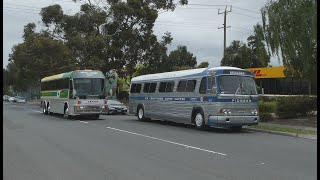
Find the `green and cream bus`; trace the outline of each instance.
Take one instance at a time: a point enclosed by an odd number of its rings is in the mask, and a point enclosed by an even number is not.
[[[47,77],[41,79],[41,106],[43,114],[47,114],[54,113],[63,114],[65,118],[71,118],[75,116],[87,116],[91,118],[98,119],[100,115],[105,112],[105,106],[107,102],[105,95],[105,87],[106,79],[101,71],[87,70],[77,70],[69,72],[63,73]]]

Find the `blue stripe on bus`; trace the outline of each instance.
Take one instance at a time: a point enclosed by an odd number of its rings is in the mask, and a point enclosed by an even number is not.
[[[130,97],[130,100],[150,100],[167,101],[183,101],[200,102],[228,102],[241,103],[258,102],[258,99],[245,99],[247,100],[235,98],[225,99],[218,99],[217,97],[213,96],[205,96],[203,100],[201,100],[201,97],[155,97],[143,96],[139,96],[137,97]]]

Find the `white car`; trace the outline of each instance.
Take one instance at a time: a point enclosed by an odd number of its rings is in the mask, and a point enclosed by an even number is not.
[[[8,100],[10,102],[14,102],[15,101],[15,97],[9,97]]]
[[[3,97],[3,101],[9,101],[9,97],[11,96],[5,95]]]
[[[128,108],[124,104],[117,100],[108,100],[107,103],[106,110],[106,114],[122,114],[124,115],[128,113]]]
[[[21,103],[25,103],[26,102],[25,98],[18,96],[16,96],[14,102]]]

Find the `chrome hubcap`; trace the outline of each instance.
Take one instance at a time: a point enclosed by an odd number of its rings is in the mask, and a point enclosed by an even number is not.
[[[195,118],[196,125],[200,127],[201,125],[202,127],[203,119],[203,118],[201,114],[199,113],[198,113]]]
[[[139,109],[139,111],[138,115],[139,119],[142,119],[143,115],[143,109]]]
[[[64,116],[67,117],[68,115],[68,108],[66,108]]]

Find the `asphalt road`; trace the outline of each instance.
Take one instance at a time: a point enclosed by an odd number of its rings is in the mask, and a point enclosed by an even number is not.
[[[136,180],[190,180],[200,180],[204,179],[217,180],[287,180],[313,180],[317,179],[316,173],[317,167],[317,141],[313,140],[246,131],[240,132],[234,132],[213,128],[207,131],[198,131],[191,126],[160,121],[140,122],[135,116],[112,115],[104,115],[98,120],[67,120],[58,115],[44,115],[40,113],[39,105],[3,103],[3,180]]]

